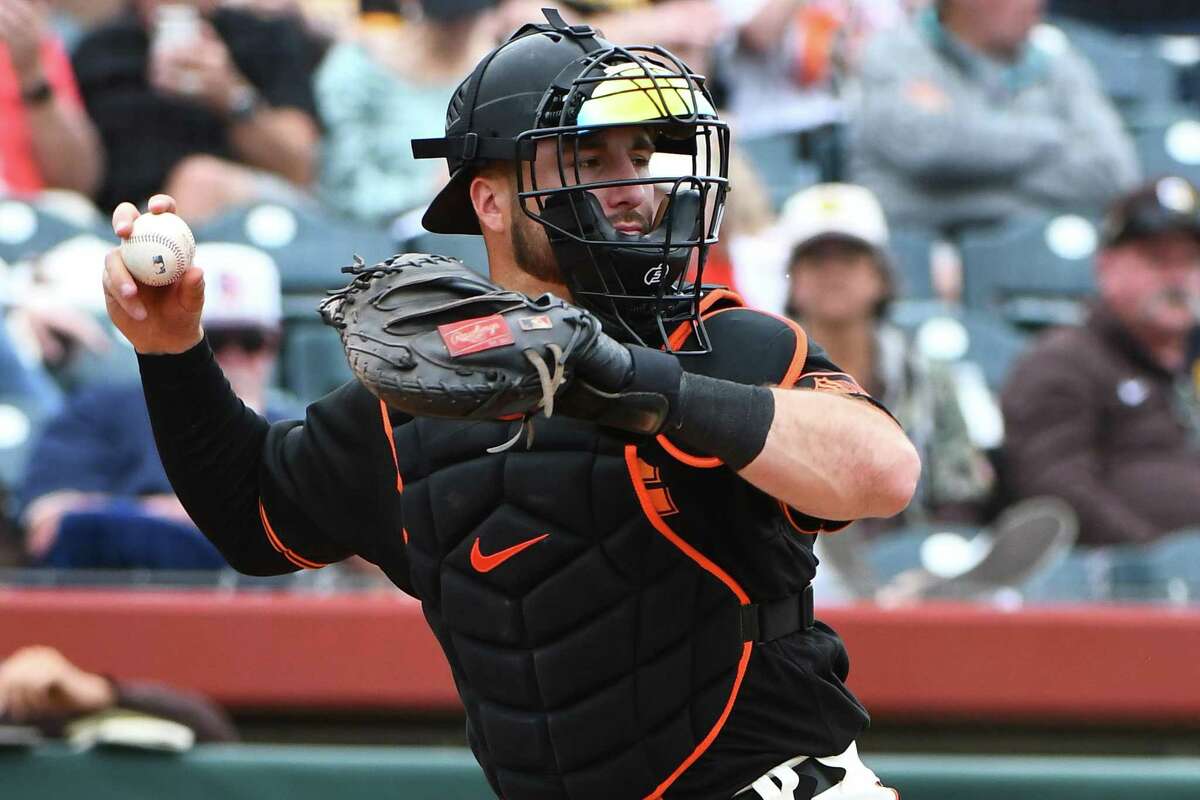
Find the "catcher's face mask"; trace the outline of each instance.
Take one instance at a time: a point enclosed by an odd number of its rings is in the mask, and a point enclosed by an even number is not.
[[[451,177],[423,215],[425,229],[438,233],[481,234],[468,191],[474,172],[483,162],[512,162],[524,214],[544,227],[560,271],[576,301],[600,317],[611,334],[627,341],[669,347],[669,334],[682,323],[690,323],[696,332],[694,352],[710,349],[698,314],[707,249],[716,242],[727,190],[728,128],[718,119],[702,79],[662,47],[617,47],[587,25],[568,25],[554,9],[543,9],[546,24],[527,24],[485,57],[459,87],[447,107],[446,136],[412,141],[416,158],[446,158]],[[618,130],[637,130],[648,142],[645,162],[628,167],[591,169],[585,157],[589,148]],[[616,210],[611,202],[613,193],[636,194],[640,188],[647,200],[633,203],[644,224],[628,225],[633,209]]]
[[[540,126],[520,134],[515,152],[536,154],[537,163],[527,171],[516,158],[518,193],[524,213],[544,226],[559,267],[576,301],[599,315],[618,337],[650,346],[667,346],[672,331],[681,323],[691,323],[697,332],[695,353],[709,349],[699,316],[703,269],[709,247],[716,242],[727,190],[728,128],[718,119],[700,79],[667,51],[657,47],[627,48],[613,46],[590,54],[566,68],[543,97],[537,117]]]

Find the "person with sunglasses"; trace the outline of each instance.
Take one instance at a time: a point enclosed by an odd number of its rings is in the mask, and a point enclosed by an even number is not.
[[[157,452],[140,382],[90,386],[70,398],[61,412],[48,423],[33,450],[19,496],[26,557],[34,564],[59,567],[130,568],[220,568],[225,561],[196,529],[170,485]],[[260,251],[240,245],[201,244],[196,258],[208,271],[204,324],[215,354],[237,397],[272,421],[295,415],[296,408],[269,389],[280,337],[281,303],[278,271],[272,259]]]

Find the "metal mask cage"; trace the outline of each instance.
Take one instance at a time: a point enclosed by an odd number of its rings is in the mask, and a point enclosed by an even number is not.
[[[729,130],[725,123],[717,119],[701,77],[691,72],[678,58],[659,46],[606,48],[592,53],[569,68],[574,75],[556,80],[540,103],[537,118],[541,126],[518,135],[515,162],[518,201],[524,214],[545,227],[564,277],[576,301],[596,313],[623,338],[680,353],[704,353],[712,350],[700,316],[703,272],[709,249],[717,240],[728,188]],[[581,140],[609,129],[644,127],[656,146],[645,176],[585,182],[579,168]],[[597,200],[587,199],[594,191],[624,186],[652,186],[655,209],[650,228],[641,235],[612,234]],[[592,100],[609,105],[641,105],[657,115],[639,119],[627,118],[579,123]],[[536,167],[537,144],[552,140],[558,185],[539,186]],[[696,347],[681,351],[671,344],[672,334],[681,324],[691,324]],[[527,175],[521,155],[533,153]],[[557,204],[556,214],[546,213]]]

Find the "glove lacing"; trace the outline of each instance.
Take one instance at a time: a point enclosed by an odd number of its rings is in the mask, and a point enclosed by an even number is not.
[[[550,352],[553,369],[547,366],[545,358],[535,350],[527,349],[522,352],[537,372],[542,392],[542,397],[537,407],[542,409],[545,417],[549,418],[553,415],[555,394],[565,381],[565,373],[562,348],[553,342],[546,346]],[[521,419],[521,424],[515,435],[503,444],[487,448],[487,452],[492,454],[503,452],[514,446],[524,431],[527,435],[526,450],[532,446],[534,431],[532,423],[532,414],[527,413]]]

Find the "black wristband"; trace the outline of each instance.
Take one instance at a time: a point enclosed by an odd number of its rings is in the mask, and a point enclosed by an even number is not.
[[[674,442],[692,452],[703,453],[718,457],[731,468],[739,472],[761,453],[774,418],[775,408],[774,396],[768,387],[748,385],[684,372],[664,433]]]

